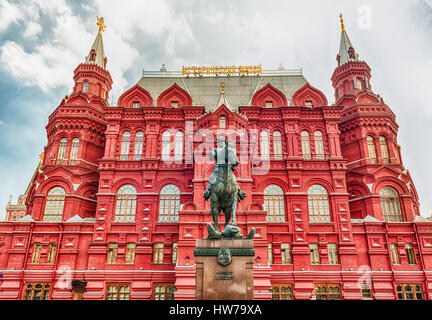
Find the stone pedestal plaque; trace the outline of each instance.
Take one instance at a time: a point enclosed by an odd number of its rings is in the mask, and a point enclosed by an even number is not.
[[[239,240],[225,239],[212,240],[204,239],[196,241],[196,249],[194,250],[196,265],[196,300],[253,300],[253,267],[255,252],[252,239],[243,239]]]

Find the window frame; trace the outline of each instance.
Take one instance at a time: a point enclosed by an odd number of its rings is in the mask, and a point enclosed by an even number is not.
[[[152,288],[152,300],[175,300],[175,296],[174,295],[176,291],[175,283],[153,283]],[[164,288],[164,293],[163,291],[164,297],[164,299],[155,299],[156,293],[155,287],[160,287]],[[172,299],[167,299],[168,290],[167,289],[169,288],[173,288],[173,291],[168,294],[172,295]],[[158,293],[159,295],[161,294],[159,293]]]
[[[416,283],[398,283],[394,285],[396,286],[397,300],[423,300],[425,295],[423,288],[423,285],[420,283],[414,284]],[[407,292],[405,288],[412,285],[413,289],[411,292]],[[412,294],[413,298],[414,299],[407,299],[407,294]],[[419,299],[417,294],[421,294],[421,298]],[[420,287],[420,291],[416,290],[418,286]],[[402,299],[400,297],[402,294]],[[398,288],[401,287],[401,290]]]
[[[341,284],[337,283],[317,283],[314,285],[314,289],[317,300],[342,300],[342,288]],[[339,292],[334,293],[330,293],[330,288],[333,288],[331,287],[338,288]],[[324,288],[326,292],[317,292],[318,287]],[[333,296],[339,296],[339,298],[337,299],[332,299],[331,297]],[[324,295],[327,299],[321,299]]]
[[[308,188],[307,195],[308,193],[308,205],[309,223],[317,224],[324,223],[331,223],[332,221],[330,209],[330,203],[328,193],[325,187],[319,184],[314,184]],[[319,190],[322,193],[318,193]]]
[[[293,285],[290,283],[277,283],[275,284],[271,284],[271,286],[269,289],[272,295],[272,300],[294,300]],[[286,294],[283,294],[282,291],[283,288],[289,289]],[[282,299],[282,296],[288,296],[291,298],[287,299]],[[278,299],[275,299],[276,294],[278,297]]]
[[[26,282],[24,285],[24,291],[23,300],[48,300],[51,288],[51,283],[49,282]],[[32,299],[34,298],[36,289],[40,289],[34,287],[38,285],[42,285],[40,297],[41,298],[43,297],[44,299]],[[31,289],[27,288],[30,284],[32,287]],[[28,296],[28,291],[30,290],[30,296]],[[27,298],[29,297],[30,299]]]
[[[264,204],[267,211],[266,220],[267,223],[285,223],[286,221],[285,199],[285,195],[283,189],[279,185],[275,184],[269,184],[264,190]]]
[[[105,294],[105,300],[130,300],[130,296],[132,292],[131,283],[120,283],[108,282],[110,283],[106,283]],[[110,287],[114,287],[118,290],[114,293],[116,294],[116,299],[108,299],[108,295],[113,293],[108,292]],[[128,288],[128,292],[126,293],[128,297],[128,299],[120,299],[120,296],[122,287],[126,287]]]

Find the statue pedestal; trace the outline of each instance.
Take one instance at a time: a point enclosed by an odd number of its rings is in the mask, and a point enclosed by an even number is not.
[[[252,300],[254,295],[253,276],[253,267],[255,252],[252,239],[231,240],[225,239],[213,240],[201,239],[196,241],[196,248],[194,251],[196,266],[196,300]]]

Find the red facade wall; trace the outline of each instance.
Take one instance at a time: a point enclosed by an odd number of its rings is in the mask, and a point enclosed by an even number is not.
[[[32,183],[26,201],[28,217],[19,222],[0,222],[0,299],[23,299],[26,284],[33,282],[51,283],[50,299],[73,299],[76,289],[69,284],[74,280],[86,280],[84,299],[105,299],[108,283],[123,283],[131,285],[130,299],[152,299],[154,285],[162,283],[176,285],[175,299],[195,299],[195,265],[193,252],[196,239],[207,237],[206,224],[212,220],[208,214],[209,204],[202,198],[213,164],[183,161],[170,163],[162,161],[162,133],[171,128],[184,133],[184,154],[197,150],[201,143],[189,138],[200,128],[217,134],[220,116],[226,116],[227,129],[252,131],[270,130],[270,162],[268,170],[261,166],[259,140],[237,141],[238,154],[248,156],[248,160],[240,165],[235,172],[240,186],[248,195],[239,205],[237,220],[244,236],[255,227],[254,299],[271,299],[269,288],[276,284],[292,284],[293,299],[309,299],[317,284],[340,284],[342,299],[363,299],[359,280],[370,279],[373,299],[396,299],[397,284],[420,284],[427,300],[432,292],[432,223],[420,218],[418,197],[409,173],[403,166],[397,141],[397,122],[389,107],[370,90],[362,93],[344,84],[360,68],[370,78],[369,66],[357,62],[337,68],[332,78],[334,87],[345,95],[338,97],[338,106],[326,106],[327,100],[320,91],[307,84],[293,96],[293,105],[288,106],[286,97],[271,83],[258,91],[251,106],[241,106],[234,112],[223,105],[211,112],[205,112],[205,107],[192,106],[193,101],[187,92],[177,86],[168,87],[160,97],[152,97],[145,88],[134,86],[119,99],[119,106],[108,106],[106,102],[112,81],[108,72],[96,66],[79,65],[75,72],[76,85],[70,97],[66,97],[50,117],[46,127],[48,139],[43,162]],[[330,221],[326,223],[310,223],[309,187],[319,184],[327,191]],[[178,222],[159,222],[161,190],[167,184],[174,184],[180,190]],[[118,190],[127,183],[136,188],[135,218],[133,222],[115,222]],[[267,222],[268,208],[264,207],[265,187],[276,184],[283,190],[284,222]],[[380,192],[386,186],[397,191],[404,222],[384,222]],[[43,222],[49,190],[56,186],[62,187],[66,192],[61,222]],[[57,155],[61,138],[67,138],[66,156],[70,154],[72,139],[78,138],[80,142],[76,161],[72,165],[66,157],[58,164]],[[303,159],[301,131],[307,131],[310,137],[311,159]],[[142,158],[134,160],[135,133],[144,132]],[[323,135],[324,156],[318,159],[313,136],[318,129]],[[281,132],[282,158],[275,158],[272,136],[275,131]],[[375,163],[370,160],[366,138],[369,134],[375,138],[377,158]],[[130,132],[128,160],[121,160],[122,137],[125,131]],[[107,264],[108,247],[110,243],[117,243],[117,264]],[[154,243],[164,243],[162,263],[154,263]],[[328,244],[337,244],[338,264],[329,264]],[[389,156],[388,164],[383,157],[378,140],[380,136],[386,136]],[[311,264],[309,244],[317,244],[320,264]],[[290,244],[291,264],[283,264],[282,244]],[[135,263],[126,263],[128,243],[135,244]],[[391,263],[390,244],[396,244],[401,264]],[[409,264],[405,244],[412,244],[417,264]],[[39,263],[32,263],[35,242],[41,244]],[[48,262],[50,242],[58,244],[54,261]],[[90,82],[91,94],[82,92],[82,79]],[[173,242],[178,245],[177,261],[172,264]],[[265,107],[265,102],[271,98],[273,107]],[[97,81],[102,84],[98,92],[94,87]],[[172,99],[179,103],[176,108],[171,106]],[[140,104],[139,108],[132,107],[136,99]],[[268,245],[272,245],[270,264]],[[312,107],[306,104],[311,99]]]

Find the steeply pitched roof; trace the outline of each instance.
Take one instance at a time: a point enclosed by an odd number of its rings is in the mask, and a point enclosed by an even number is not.
[[[99,32],[92,46],[88,55],[85,60],[86,65],[87,64],[95,64],[102,68],[103,69],[105,69],[105,56],[103,43],[102,34],[100,33]],[[95,57],[93,61],[92,57],[92,53],[93,49],[95,53]]]

